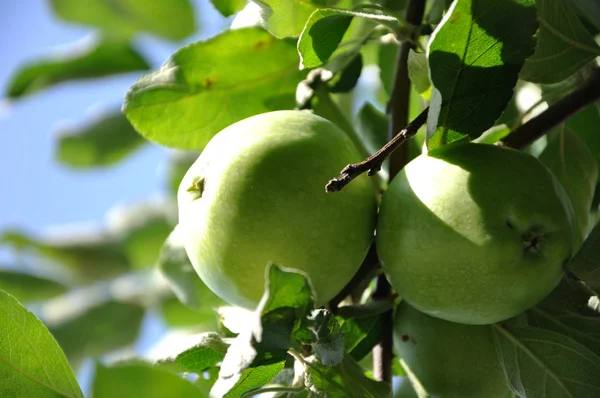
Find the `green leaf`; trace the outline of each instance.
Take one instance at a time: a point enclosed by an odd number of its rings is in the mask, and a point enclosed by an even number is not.
[[[308,344],[312,346],[316,355],[325,366],[334,366],[340,363],[344,355],[344,338],[340,324],[333,313],[324,309],[314,310],[312,315],[307,318],[300,330],[295,333],[295,336],[302,336],[298,340],[303,344]]]
[[[596,104],[590,104],[587,108],[571,117],[567,121],[567,127],[575,133],[586,145],[596,160],[598,168],[600,168],[600,135],[597,127],[600,126],[600,105]]]
[[[193,8],[189,0],[171,0],[167,2],[160,0],[139,1],[135,0],[50,0],[54,12],[57,16],[67,21],[94,26],[109,31],[114,34],[128,36],[138,32],[144,32],[174,40],[181,40],[192,34],[196,29]]]
[[[30,312],[21,305],[15,298],[0,290],[0,322],[2,329],[0,336],[0,390],[5,397],[79,397],[83,398],[83,394],[67,361],[64,354],[45,326]]]
[[[428,52],[430,75],[433,87],[427,127],[429,148],[431,149],[454,142],[472,140],[491,127],[501,114],[512,97],[519,73],[525,60],[533,51],[535,43],[533,38],[537,25],[534,2],[529,0],[466,0],[455,1],[434,34]]]
[[[429,67],[427,57],[424,53],[418,53],[411,49],[408,58],[408,71],[409,77],[416,90],[426,99],[429,100],[431,93],[431,83],[429,79]]]
[[[363,67],[362,54],[358,53],[346,67],[334,76],[328,83],[330,93],[343,93],[350,92],[357,84],[362,72]]]
[[[292,109],[295,104],[295,92],[297,84],[305,75],[297,69],[297,56],[293,42],[276,39],[260,28],[245,28],[243,29],[226,31],[205,41],[196,42],[177,51],[161,69],[143,77],[129,90],[124,103],[123,110],[136,129],[148,139],[163,145],[185,149],[202,150],[211,138],[226,126],[255,114],[282,109]]]
[[[77,365],[87,356],[98,356],[123,347],[133,343],[137,337],[144,313],[144,308],[138,305],[111,301],[92,308],[82,314],[50,328],[52,333],[62,348],[72,364]]]
[[[344,338],[345,351],[349,353],[355,361],[360,361],[372,352],[374,346],[379,343],[381,336],[381,331],[382,325],[380,316],[372,316],[365,318],[356,318],[344,319],[342,323],[342,331]]]
[[[243,394],[261,387],[268,383],[283,370],[285,363],[283,361],[249,368],[243,371],[237,383],[223,395],[218,394],[220,390],[213,387],[211,391],[211,396],[227,398],[237,398],[243,396]]]
[[[272,379],[284,366],[288,349],[294,345],[293,335],[300,325],[302,320],[309,314],[313,307],[314,294],[306,275],[295,270],[286,270],[271,263],[267,268],[265,292],[256,311],[255,321],[251,323],[238,335],[229,348],[222,364],[219,379],[215,384],[210,396],[239,397],[243,393],[260,387]]]
[[[387,143],[388,129],[388,119],[386,115],[378,110],[374,105],[369,102],[366,102],[357,114],[357,130],[367,149],[370,154],[373,154]]]
[[[242,10],[247,4],[247,0],[209,0],[213,5],[223,16],[227,17],[232,15]]]
[[[79,278],[86,282],[116,276],[129,270],[130,265],[126,257],[122,246],[111,237],[102,233],[85,236],[72,235],[65,239],[41,239],[16,230],[10,230],[0,235],[0,243],[11,247],[19,251],[31,251],[44,258],[55,261],[70,268]]]
[[[354,17],[364,18],[374,22],[398,27],[398,20],[392,17],[376,14],[337,9],[317,9],[310,16],[302,32],[298,41],[298,51],[300,55],[300,69],[312,68],[320,66],[327,62],[331,56],[340,44]]]
[[[542,0],[536,0],[540,29],[538,35],[538,43],[534,53],[526,62],[520,74],[521,79],[533,82],[546,84],[559,82],[569,77],[590,61],[600,54],[600,48],[579,20],[574,10],[568,1]]]
[[[111,227],[111,232],[124,246],[125,253],[133,268],[140,269],[148,268],[155,265],[159,258],[160,253],[164,243],[174,227],[174,219],[176,219],[176,210],[174,205],[167,203],[142,202],[134,205],[118,208],[111,213],[109,218],[112,222]]]
[[[530,326],[557,332],[571,338],[600,356],[600,312],[589,305],[594,293],[581,282],[563,278],[558,287],[545,299],[535,307],[526,312],[527,321]]]
[[[196,398],[200,397],[200,392],[198,388],[188,381],[178,375],[144,364],[120,364],[109,367],[107,367],[99,363],[96,366],[96,373],[93,388],[92,397],[97,398],[162,398],[166,397],[189,398]]]
[[[325,5],[326,1],[318,0],[252,0],[263,8],[261,13],[267,22],[267,28],[270,33],[279,38],[288,37],[295,37],[299,36],[311,14],[321,5]]]
[[[143,137],[136,132],[124,115],[120,112],[105,115],[95,120],[82,128],[59,131],[55,157],[59,163],[76,168],[102,167],[115,164],[132,154],[145,143]]]
[[[145,59],[133,48],[130,42],[122,40],[101,37],[81,48],[75,49],[63,54],[55,54],[23,65],[10,80],[6,92],[7,98],[18,99],[63,82],[103,77],[118,74],[139,71],[148,70],[149,66]]]
[[[378,56],[378,62],[380,73],[380,77],[383,87],[387,94],[390,94],[392,88],[396,65],[397,56],[399,49],[398,45],[389,43],[379,45]]]
[[[580,14],[596,27],[596,28],[600,30],[600,4],[595,0],[570,0],[570,2],[575,8],[579,10]]]
[[[26,303],[40,301],[65,293],[68,289],[66,286],[56,281],[29,274],[7,270],[0,270],[0,290],[3,290],[12,295],[20,301]]]
[[[188,329],[196,329],[199,331],[213,330],[219,328],[218,317],[214,308],[208,305],[200,307],[196,309],[190,307],[182,303],[177,298],[174,297],[164,300],[160,304],[160,311],[165,321],[169,326],[176,327],[185,327]]]
[[[592,231],[584,242],[582,247],[572,260],[568,266],[571,272],[588,285],[595,293],[600,293],[600,224],[596,224]]]
[[[309,363],[305,366],[305,384],[308,389],[319,396],[326,396],[329,398],[378,398],[391,396],[390,386],[386,383],[373,380],[366,376],[363,369],[352,358],[345,356],[342,362],[335,366],[331,367],[325,365],[317,361]]]
[[[201,280],[194,269],[188,257],[184,247],[180,229],[176,226],[164,244],[162,248],[158,262],[158,266],[161,272],[168,281],[174,293],[182,303],[193,309],[200,310],[205,317],[213,314],[215,308],[226,304],[212,292]]]
[[[569,337],[554,332],[528,327],[514,327],[507,329],[497,325],[492,325],[495,343],[509,386],[514,393],[522,397],[528,396],[577,397],[593,397],[600,395],[600,358],[592,352]]]
[[[198,342],[195,346],[184,351],[174,357],[158,361],[157,366],[178,373],[188,372],[193,373],[201,373],[215,366],[224,359],[228,346],[217,333],[210,332],[201,335]]]
[[[578,250],[589,231],[589,214],[598,176],[598,167],[596,161],[584,143],[579,139],[577,135],[563,126],[559,127],[557,133],[550,138],[546,147],[539,157],[540,161],[550,169],[564,188],[575,211],[576,236],[575,243],[576,250]]]

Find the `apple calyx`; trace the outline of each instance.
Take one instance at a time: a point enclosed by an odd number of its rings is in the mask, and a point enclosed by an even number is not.
[[[195,177],[192,182],[192,184],[187,190],[187,192],[191,193],[193,195],[193,199],[195,200],[201,198],[204,190],[205,182],[205,178],[203,177]]]

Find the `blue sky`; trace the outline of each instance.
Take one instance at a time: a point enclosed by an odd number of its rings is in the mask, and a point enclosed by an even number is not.
[[[66,224],[97,224],[102,222],[106,212],[115,205],[140,201],[162,193],[164,181],[164,170],[167,158],[167,149],[150,144],[125,161],[113,167],[91,171],[71,170],[53,161],[56,131],[59,127],[81,125],[100,112],[120,107],[125,91],[140,75],[129,74],[97,80],[63,84],[13,103],[0,99],[0,193],[0,231],[8,227],[19,227],[35,233],[41,233]],[[2,55],[0,66],[0,87],[4,90],[12,74],[25,62],[89,39],[95,33],[92,28],[67,23],[53,18],[48,1],[30,0],[0,2],[0,51]],[[154,68],[159,67],[175,49],[186,43],[215,34],[227,23],[205,0],[195,2],[200,28],[197,34],[181,43],[171,43],[147,37],[138,37],[136,44],[150,60]],[[0,262],[8,262],[6,253],[0,253]]]

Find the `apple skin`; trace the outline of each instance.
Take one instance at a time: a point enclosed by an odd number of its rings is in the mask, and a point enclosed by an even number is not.
[[[394,320],[394,345],[398,354],[431,397],[450,398],[500,398],[507,395],[508,389],[503,371],[496,353],[491,326],[487,325],[466,325],[442,320],[422,313],[412,307],[405,302],[401,302],[396,312]]]
[[[512,317],[534,306],[555,288],[563,274],[563,266],[570,258],[573,248],[573,209],[563,188],[544,165],[529,154],[492,145],[469,143],[443,147],[413,160],[391,183],[382,200],[377,231],[377,250],[385,271],[392,285],[402,298],[422,312],[450,321],[468,324],[489,324]]]
[[[305,111],[276,111],[250,117],[226,128],[214,137],[184,177],[178,191],[179,221],[184,231],[186,251],[198,275],[213,292],[231,304],[251,309],[255,308],[264,292],[266,265],[272,262],[284,267],[302,270],[309,276],[316,295],[316,304],[321,305],[333,298],[350,280],[357,271],[373,240],[378,202],[374,184],[365,176],[359,177],[341,192],[328,195],[324,187],[344,166],[361,160],[357,149],[344,132],[328,120]],[[200,187],[201,195],[192,187],[200,178]]]

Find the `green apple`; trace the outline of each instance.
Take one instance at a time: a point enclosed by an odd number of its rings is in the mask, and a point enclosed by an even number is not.
[[[561,185],[541,162],[529,154],[492,145],[469,143],[444,147],[416,158],[393,180],[382,200],[377,231],[377,249],[385,271],[392,285],[404,299],[422,312],[450,321],[468,324],[488,324],[512,317],[535,305],[554,289],[563,274],[563,265],[570,259],[573,248],[573,209]]]
[[[394,346],[412,378],[416,377],[419,382],[431,397],[450,398],[500,398],[507,395],[508,389],[500,363],[495,350],[491,326],[487,325],[466,325],[446,321],[424,314],[409,306],[406,302],[402,302],[397,309],[394,321]]]
[[[331,122],[306,111],[276,111],[251,117],[227,127],[214,137],[184,177],[178,191],[179,219],[185,238],[185,247],[192,264],[205,284],[225,301],[241,307],[254,308],[264,292],[266,264],[273,262],[281,266],[301,270],[309,276],[316,295],[316,304],[322,305],[332,298],[348,283],[359,267],[374,237],[377,207],[377,196],[373,185],[366,176],[359,177],[341,192],[333,194],[325,193],[325,184],[347,164],[361,161],[359,153],[345,133]]]

